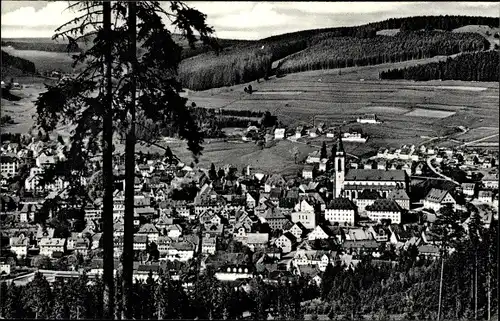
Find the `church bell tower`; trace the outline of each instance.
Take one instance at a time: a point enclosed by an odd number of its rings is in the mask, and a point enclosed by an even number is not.
[[[335,175],[334,189],[333,194],[335,198],[340,197],[343,187],[344,183],[345,171],[345,154],[340,133],[339,133],[335,149],[334,161]]]

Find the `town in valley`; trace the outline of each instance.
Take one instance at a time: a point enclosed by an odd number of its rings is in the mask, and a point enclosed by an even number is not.
[[[137,137],[133,192],[133,277],[137,299],[134,318],[183,318],[187,316],[171,307],[178,305],[186,311],[202,300],[193,318],[256,319],[407,320],[426,319],[497,320],[496,256],[499,192],[498,116],[498,86],[498,82],[460,78],[424,79],[417,64],[405,64],[406,58],[384,58],[384,53],[356,62],[328,61],[329,66],[311,67],[305,52],[311,48],[301,44],[279,60],[271,73],[209,88],[206,82],[196,83],[195,68],[208,68],[217,57],[206,53],[192,53],[190,65],[181,65],[181,77],[190,82],[181,93],[203,136],[203,150],[196,160],[172,127],[150,121],[136,127]],[[31,284],[46,285],[54,296],[51,314],[32,299],[23,302],[26,318],[61,315],[71,318],[92,318],[94,312],[75,293],[69,294],[66,313],[55,309],[64,284],[78,284],[89,293],[102,282],[105,269],[104,217],[112,218],[113,276],[120,278],[126,240],[126,191],[127,135],[113,134],[112,212],[104,211],[103,152],[96,149],[84,161],[87,175],[58,175],[58,164],[73,159],[69,152],[74,131],[66,124],[49,133],[36,126],[34,102],[42,91],[42,83],[60,84],[76,74],[49,63],[40,67],[35,57],[36,73],[2,76],[2,90],[0,278],[2,290],[1,318],[13,316],[13,288],[28,289]],[[460,64],[459,57],[471,54],[464,40],[479,53],[498,52],[498,25],[487,27],[485,22],[457,22],[449,41],[458,41],[446,60],[435,60],[434,47],[448,31],[419,30],[396,36],[395,27],[376,27],[374,35],[365,35],[363,29],[341,39],[384,39],[389,43],[398,37],[416,37],[427,32],[433,37],[429,56],[422,50],[406,60],[420,59],[429,64]],[[2,58],[14,59],[25,41],[2,39]],[[162,311],[158,291],[166,281],[175,291]],[[245,54],[248,45],[264,52],[274,39],[264,43],[230,44]],[[72,184],[79,184],[78,204],[74,203]],[[142,138],[147,129],[154,129],[156,137]],[[187,303],[170,303],[182,296]],[[461,290],[456,303],[452,294]],[[5,72],[21,67],[19,62]],[[442,77],[449,67],[440,67]],[[490,72],[484,67],[477,74]]]

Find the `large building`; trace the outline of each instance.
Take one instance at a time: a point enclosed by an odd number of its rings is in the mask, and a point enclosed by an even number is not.
[[[351,199],[357,199],[359,194],[364,190],[376,190],[382,198],[387,198],[393,189],[402,189],[408,192],[409,182],[409,178],[407,174],[404,170],[365,169],[347,169],[346,165],[345,154],[342,142],[339,136],[335,149],[334,168],[335,170],[333,195],[337,198],[344,197]]]

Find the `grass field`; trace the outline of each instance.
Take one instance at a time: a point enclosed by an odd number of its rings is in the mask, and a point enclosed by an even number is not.
[[[485,127],[498,128],[498,83],[489,83],[454,81],[430,81],[426,82],[378,80],[378,73],[388,68],[401,67],[432,61],[440,58],[420,60],[387,65],[348,68],[341,70],[324,70],[290,74],[280,78],[272,78],[268,81],[252,82],[252,86],[259,94],[244,94],[243,89],[248,84],[189,93],[187,97],[201,107],[270,111],[278,116],[280,120],[290,126],[302,124],[313,125],[313,122],[325,122],[329,125],[342,125],[344,130],[360,127],[370,138],[367,143],[355,147],[355,152],[363,153],[382,145],[396,147],[406,143],[417,144],[424,140],[419,136],[442,136],[452,127],[462,125],[470,128]],[[375,125],[367,124],[362,126],[352,122],[363,113],[375,113],[384,123]],[[289,92],[302,92],[291,96]]]

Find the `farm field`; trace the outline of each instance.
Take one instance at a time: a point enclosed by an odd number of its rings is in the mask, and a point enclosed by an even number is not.
[[[377,148],[382,144],[392,147],[396,147],[406,143],[417,144],[425,140],[419,136],[433,137],[448,134],[451,128],[462,125],[470,128],[487,127],[498,128],[498,98],[499,88],[498,83],[452,81],[430,81],[426,82],[378,80],[378,72],[387,68],[401,67],[431,61],[435,58],[418,61],[409,61],[396,64],[348,68],[341,70],[328,70],[312,71],[287,75],[281,78],[274,77],[267,81],[251,82],[252,88],[258,91],[251,95],[243,93],[243,88],[249,84],[213,89],[200,92],[191,91],[186,97],[201,107],[268,111],[277,115],[279,120],[290,126],[305,125],[321,122],[335,126],[342,125],[342,130],[359,129],[370,136],[366,144],[359,144],[353,147],[354,152],[364,153]],[[365,113],[375,113],[384,123],[375,125],[351,123],[360,115]],[[289,92],[302,92],[292,96]]]
[[[290,151],[296,145],[301,155],[298,160],[299,162],[305,159],[309,153],[317,149],[317,148],[302,144],[295,144],[292,142],[284,140],[276,142],[274,146],[262,149],[253,142],[229,142],[206,140],[204,146],[203,154],[199,159],[198,167],[209,168],[212,162],[216,167],[220,167],[230,164],[236,166],[239,171],[248,165],[253,169],[259,170],[269,174],[276,173],[280,173],[286,176],[296,176],[297,172],[302,169],[303,165],[295,164],[294,157]],[[169,146],[173,153],[184,163],[189,164],[194,161],[191,153],[187,148],[186,142],[170,140],[169,142],[161,142],[158,144],[165,147]],[[156,152],[163,153],[164,149],[154,146],[148,147],[137,144],[136,149],[145,152]],[[116,149],[121,152],[125,148],[121,146]]]

